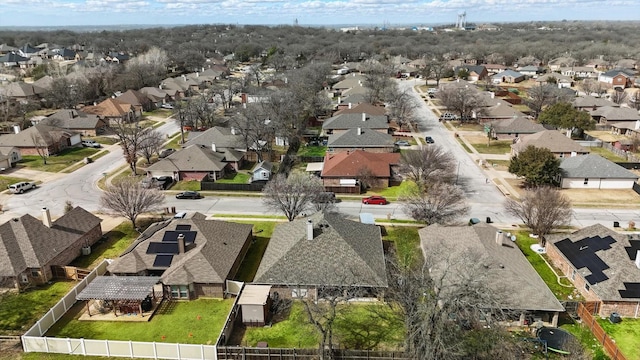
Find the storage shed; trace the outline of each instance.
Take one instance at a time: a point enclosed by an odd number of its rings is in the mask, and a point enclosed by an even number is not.
[[[269,312],[271,304],[270,291],[272,286],[268,285],[246,285],[243,290],[237,304],[241,306],[242,318],[243,324],[250,326],[264,326],[268,319],[270,314]]]

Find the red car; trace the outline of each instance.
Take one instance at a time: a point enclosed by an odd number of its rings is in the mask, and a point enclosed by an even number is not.
[[[381,196],[370,196],[362,199],[362,203],[365,204],[381,205],[385,205],[388,203],[386,199],[387,198],[385,198]]]

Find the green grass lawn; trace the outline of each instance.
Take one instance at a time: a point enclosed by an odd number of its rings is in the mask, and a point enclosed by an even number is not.
[[[193,181],[179,181],[172,186],[170,190],[189,191],[200,191],[201,189],[201,185],[199,181],[191,180]]]
[[[114,358],[108,357],[91,356],[73,355],[64,354],[48,353],[19,353],[15,360],[70,360],[68,359],[75,360],[108,360]],[[9,358],[9,360],[13,360],[15,359]]]
[[[236,221],[242,223],[249,223],[253,224],[253,233],[255,240],[251,245],[235,277],[236,280],[247,282],[253,281],[255,275],[270,239],[277,222],[253,222]]]
[[[133,228],[132,224],[128,221],[125,221],[104,235],[107,240],[100,241],[92,246],[91,254],[87,256],[81,256],[75,259],[70,265],[82,268],[92,269],[105,259],[113,259],[119,256],[139,235]],[[150,220],[142,218],[137,221],[138,226],[145,228],[150,224]]]
[[[379,189],[370,189],[366,192],[365,196],[376,195],[381,195],[385,197],[390,201],[392,200],[396,200],[400,197],[409,189],[414,186],[413,182],[408,180],[404,180],[400,185]]]
[[[61,151],[58,155],[46,157],[47,163],[45,166],[41,157],[37,155],[24,155],[18,165],[19,166],[23,166],[35,170],[51,172],[58,172],[70,166],[79,161],[81,161],[86,157],[90,157],[100,151],[99,149],[78,147],[73,147]]]
[[[573,286],[568,287],[558,284],[557,278],[552,269],[548,266],[540,255],[531,250],[530,246],[537,243],[538,240],[529,237],[527,232],[516,232],[517,239],[516,243],[527,259],[532,265],[536,271],[554,294],[559,300],[569,300],[568,296],[572,295],[574,300],[580,300],[576,298],[578,293]],[[562,280],[563,284],[570,285],[570,283],[566,278]],[[560,273],[558,275],[562,276],[564,274]]]
[[[614,339],[617,345],[628,360],[640,360],[640,319],[624,318],[619,324],[613,324],[607,319],[599,319],[598,322],[609,336]]]
[[[395,247],[398,258],[401,263],[407,266],[411,266],[416,264],[422,260],[422,254],[420,248],[420,240],[418,232],[419,228],[406,226],[398,227],[386,226],[385,228],[387,233],[382,239],[393,242]]]
[[[165,302],[149,322],[124,323],[120,322],[98,321],[77,321],[78,316],[86,309],[84,303],[79,302],[59,321],[47,332],[46,336],[97,339],[123,340],[194,344],[214,344],[222,328],[233,303],[233,299],[220,300],[216,299],[199,299],[190,301]]]
[[[483,131],[484,129],[484,125],[476,123],[461,123],[458,121],[452,121],[454,122],[450,122],[454,130],[459,131]]]
[[[27,181],[31,181],[32,180],[22,178],[6,176],[0,176],[0,191],[5,190],[6,190],[9,185],[19,182]]]
[[[625,162],[628,160],[618,155],[607,149],[600,147],[589,147],[590,153],[600,155],[600,156],[613,162]]]
[[[322,146],[301,146],[297,154],[299,156],[324,156],[326,152],[327,148],[328,147]]]
[[[594,360],[608,360],[609,358],[600,343],[595,338],[590,330],[585,326],[575,322],[566,316],[561,316],[560,320],[559,327],[573,334],[586,350],[592,353]]]
[[[220,183],[243,184],[248,184],[251,177],[251,175],[250,174],[242,172],[237,172],[232,178],[228,178],[218,179],[217,182]]]
[[[471,149],[466,145],[466,143],[459,138],[456,139],[458,142],[467,153],[472,153]]]
[[[0,296],[0,335],[21,335],[41,317],[74,286],[77,282],[65,281],[58,281],[47,285],[36,287],[20,293],[8,293]]]
[[[387,306],[379,304],[352,304],[338,309],[339,313],[334,326],[334,342],[340,343],[342,347],[365,349],[370,348],[396,349],[402,344],[403,328],[403,323]],[[254,346],[261,341],[266,341],[269,347],[280,348],[316,348],[319,342],[319,338],[315,329],[309,322],[302,303],[297,301],[292,304],[290,312],[285,319],[274,322],[271,327],[255,327],[247,328],[241,345]]]
[[[487,154],[503,154],[511,152],[511,147],[512,141],[497,141],[493,140],[488,147],[486,142],[480,143],[471,143],[478,153]]]

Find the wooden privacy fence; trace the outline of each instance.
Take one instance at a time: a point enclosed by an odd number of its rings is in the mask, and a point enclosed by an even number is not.
[[[577,315],[581,318],[584,325],[588,327],[599,343],[602,344],[605,350],[612,360],[628,360],[622,353],[614,341],[609,337],[601,326],[597,323],[596,319],[583,303],[579,303],[577,310]]]
[[[211,182],[206,182],[202,181],[201,184],[201,190],[206,191],[206,190],[213,191],[211,190],[224,191],[252,191],[259,192],[263,189],[265,185],[264,183],[242,184],[225,183]]]
[[[318,359],[318,349],[261,348],[232,346],[228,347],[222,346],[218,346],[218,360],[231,359],[254,360],[272,359],[275,360],[313,360]],[[410,359],[403,352],[381,351],[358,350],[342,349],[333,349],[333,358],[337,360],[345,360],[349,359],[354,360],[387,360],[389,359],[406,360]]]
[[[57,266],[53,265],[51,268],[53,277],[58,279],[75,280],[77,281],[86,278],[90,272],[90,270],[75,267],[71,266]]]

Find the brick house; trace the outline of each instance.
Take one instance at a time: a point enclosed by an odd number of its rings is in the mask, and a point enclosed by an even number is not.
[[[39,155],[39,151],[47,156],[57,153],[67,148],[81,144],[81,137],[79,133],[61,128],[42,124],[37,124],[15,134],[0,135],[0,146],[7,147],[5,146],[14,147],[19,151],[21,155]]]
[[[166,220],[152,224],[124,253],[108,266],[108,271],[112,274],[122,276],[159,276],[164,289],[165,296],[174,299],[194,299],[200,297],[222,298],[226,289],[226,281],[234,278],[252,241],[252,225],[206,219],[205,215],[196,212],[191,218]]]
[[[532,146],[540,148],[545,148],[552,152],[558,158],[570,157],[589,154],[589,150],[583,147],[560,132],[556,130],[546,130],[532,134],[517,138],[519,140],[511,146],[511,155],[514,156],[525,150],[527,147]]]
[[[554,265],[565,274],[584,298],[588,301],[599,302],[598,313],[601,317],[607,317],[613,312],[618,312],[621,316],[636,318],[640,317],[640,241],[636,234],[622,234],[612,230],[600,224],[596,224],[568,234],[553,234],[546,237],[547,242],[546,249],[547,255]]]
[[[325,155],[324,163],[321,175],[324,187],[361,186],[356,182],[359,178],[368,173],[367,180],[371,188],[387,188],[392,180],[397,179],[397,167],[400,161],[400,153],[375,153],[361,150],[357,150],[352,152],[348,151]]]
[[[48,209],[43,209],[43,219],[39,220],[28,214],[8,221],[0,226],[0,288],[10,288],[21,289],[27,286],[46,283],[53,278],[51,266],[65,266],[82,254],[82,247],[93,245],[102,236],[101,219],[80,207],[76,207],[53,222]]]

